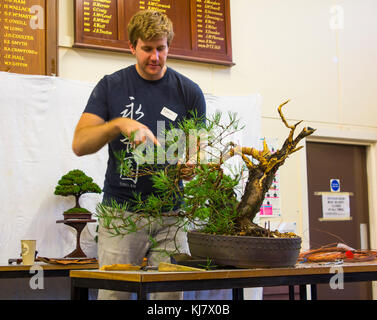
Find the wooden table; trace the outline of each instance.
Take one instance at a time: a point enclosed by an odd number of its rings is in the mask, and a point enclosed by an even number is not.
[[[70,270],[93,269],[98,269],[98,263],[86,264],[73,264],[67,265],[49,264],[41,262],[37,262],[33,265],[43,268],[43,275],[47,277],[68,277]],[[34,273],[30,273],[32,265],[23,265],[21,264],[17,265],[13,265],[10,264],[6,265],[0,265],[0,278],[19,278],[32,277]]]
[[[0,299],[11,300],[31,300],[70,299],[70,283],[69,274],[70,270],[93,269],[98,269],[98,263],[82,264],[76,264],[64,265],[52,264],[41,262],[36,262],[34,266],[18,264],[4,264],[0,265],[0,291],[1,289]],[[37,285],[37,289],[45,289],[43,290],[35,290],[36,287],[31,288],[31,284]],[[41,278],[45,280],[40,281]]]
[[[332,277],[339,276],[338,271],[343,272],[345,282],[373,281],[377,279],[377,262],[333,264],[298,264],[294,267],[286,268],[256,269],[240,269],[218,270],[199,272],[169,272],[147,271],[116,271],[86,270],[70,270],[72,299],[88,299],[88,288],[93,288],[135,292],[138,299],[146,299],[149,292],[186,291],[197,290],[226,289],[233,289],[233,300],[243,299],[243,288],[271,286],[290,286],[290,298],[294,298],[293,291],[295,285],[300,286],[300,299],[306,299],[306,285],[311,285],[311,296],[313,300],[317,298],[316,289],[316,284],[329,283]]]

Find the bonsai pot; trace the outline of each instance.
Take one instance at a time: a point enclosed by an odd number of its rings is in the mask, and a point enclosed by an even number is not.
[[[239,236],[217,235],[202,233],[198,231],[190,231],[187,233],[189,249],[192,257],[202,259],[211,259],[214,264],[222,266],[230,266],[242,268],[250,268],[261,267],[265,268],[272,267],[290,267],[295,265],[297,261],[301,247],[301,237],[289,238],[273,238],[259,237]]]
[[[88,212],[64,212],[63,215],[65,220],[70,219],[91,219],[92,213]]]

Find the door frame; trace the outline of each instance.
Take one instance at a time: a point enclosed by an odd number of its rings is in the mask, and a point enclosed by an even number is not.
[[[368,187],[369,227],[370,248],[377,249],[377,132],[373,132],[348,130],[338,130],[334,129],[320,128],[311,135],[306,138],[303,142],[304,148],[306,147],[306,142],[316,142],[329,143],[344,144],[361,145],[366,147],[367,184]],[[302,184],[303,188],[302,197],[303,209],[302,224],[305,235],[302,246],[303,246],[303,251],[309,249],[310,238],[309,227],[309,205],[307,181],[307,159],[306,152],[301,152]],[[372,283],[372,293],[373,299],[377,299],[377,280]]]

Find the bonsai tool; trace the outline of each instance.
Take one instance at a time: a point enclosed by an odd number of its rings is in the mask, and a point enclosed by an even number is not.
[[[207,270],[196,268],[175,264],[160,262],[158,267],[156,266],[148,266],[148,262],[147,258],[143,258],[143,261],[141,265],[123,264],[119,264],[105,265],[100,268],[100,270],[107,271],[145,271],[156,270],[160,272],[173,272],[194,271],[205,271]]]

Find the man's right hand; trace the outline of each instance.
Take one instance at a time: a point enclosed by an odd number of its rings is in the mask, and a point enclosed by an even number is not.
[[[83,113],[76,127],[73,140],[72,147],[73,150],[76,155],[80,156],[94,153],[101,149],[104,145],[116,138],[121,133],[129,137],[134,133],[134,142],[137,144],[144,142],[149,138],[155,145],[160,145],[158,141],[148,127],[137,121],[132,119],[119,117],[108,122],[106,122],[100,117],[96,115],[88,113]]]
[[[116,125],[119,129],[120,132],[129,137],[131,137],[134,132],[134,135],[135,133],[133,142],[137,145],[141,143],[145,143],[148,138],[156,145],[160,145],[160,144],[154,135],[148,127],[135,120],[128,118],[118,118],[113,120]]]

